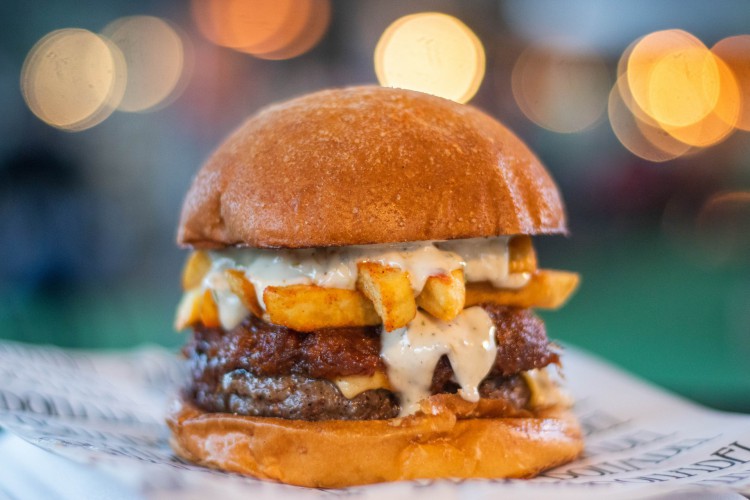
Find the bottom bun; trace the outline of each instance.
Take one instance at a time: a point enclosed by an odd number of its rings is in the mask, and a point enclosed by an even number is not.
[[[533,418],[491,418],[457,419],[455,414],[417,415],[401,419],[365,421],[306,421],[244,416],[222,413],[206,413],[186,401],[176,401],[167,421],[173,433],[172,446],[178,455],[190,461],[210,467],[300,486],[315,487],[342,487],[400,480],[449,478],[528,478],[552,467],[571,461],[580,455],[584,445],[576,418],[567,409],[550,410]]]

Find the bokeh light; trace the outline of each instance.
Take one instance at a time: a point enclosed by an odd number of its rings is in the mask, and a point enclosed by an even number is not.
[[[719,59],[714,59],[719,77],[719,98],[711,111],[697,122],[684,126],[673,126],[669,123],[661,122],[662,128],[675,138],[690,145],[703,148],[715,145],[728,138],[735,129],[734,127],[739,117],[740,107],[740,93],[733,74],[726,64]]]
[[[727,64],[733,73],[737,84],[740,97],[740,109],[737,122],[735,126],[741,130],[750,131],[750,35],[740,35],[722,39],[710,49],[718,57]]]
[[[711,252],[715,264],[722,264],[734,260],[741,260],[747,263],[747,257],[750,252],[750,191],[730,191],[716,193],[709,197],[701,207],[696,218],[695,224],[696,236],[703,247]]]
[[[626,148],[651,161],[664,161],[664,156],[673,157],[715,145],[729,137],[735,130],[742,118],[744,90],[733,69],[718,53],[723,51],[730,57],[734,52],[736,64],[742,65],[741,44],[727,43],[722,51],[720,44],[709,51],[702,42],[689,33],[679,30],[667,30],[649,34],[633,42],[624,52],[618,63],[618,80],[616,86],[619,96],[610,95],[610,120],[615,133]],[[637,126],[640,133],[628,132],[632,128],[625,123]],[[622,103],[632,116],[627,117]],[[651,146],[664,153],[657,153]],[[642,143],[644,138],[650,145]]]
[[[629,59],[635,47],[643,37],[633,41],[623,52],[618,62],[617,69],[617,77],[616,84],[624,103],[637,119],[638,123],[644,123],[658,127],[658,123],[649,116],[637,103],[632,94],[628,78],[628,70]]]
[[[719,96],[720,89],[718,69],[710,51],[694,36],[682,30],[669,30],[652,33],[642,38],[633,48],[628,58],[627,71],[628,84],[637,105],[660,123],[664,123],[674,126],[685,126],[695,123],[710,113],[715,106]]]
[[[595,54],[568,53],[532,46],[525,50],[516,62],[512,72],[512,91],[517,104],[527,117],[541,127],[560,133],[570,133],[584,130],[594,125],[604,113],[610,86],[610,78],[604,61]]]
[[[649,116],[637,105],[628,85],[626,74],[619,78],[615,85],[621,101],[627,108],[620,111],[625,115],[629,112],[633,117],[615,116],[618,112],[616,106],[610,109],[610,122],[614,116],[615,119],[624,120],[628,123],[632,121],[646,141],[666,155],[656,155],[668,159],[672,159],[686,155],[696,150],[688,144],[677,139],[668,133],[659,123]]]
[[[119,47],[127,63],[127,85],[119,109],[123,111],[135,112],[149,110],[166,104],[178,95],[184,81],[186,56],[185,45],[180,35],[166,22],[158,18],[149,16],[133,16],[119,19],[111,23],[103,30],[103,34]]]
[[[282,32],[287,36],[278,38],[274,46],[262,52],[250,52],[257,57],[270,60],[281,60],[293,58],[308,52],[321,40],[329,25],[331,16],[330,0],[306,0],[299,3],[286,29]]]
[[[608,114],[611,126],[615,134],[624,147],[635,155],[652,162],[663,162],[677,158],[689,150],[690,146],[673,138],[655,124],[641,120],[631,111],[631,107],[635,106],[632,96],[628,93],[623,94],[621,87],[627,89],[627,85],[621,81],[627,76],[623,74],[614,85],[609,95],[608,106]]]
[[[89,31],[81,29],[64,29],[50,33],[39,41],[28,54],[21,73],[21,88],[25,101],[34,114],[49,125],[69,131],[79,131],[92,127],[107,118],[121,102],[124,94],[127,75],[125,59],[117,47],[107,40]]]
[[[375,71],[381,85],[420,91],[464,103],[469,101],[476,93],[485,75],[485,51],[480,41],[470,28],[454,17],[441,13],[429,12],[410,15],[398,19],[385,30],[377,44],[374,57]]]
[[[192,5],[192,14],[202,35],[217,45],[238,49],[258,46],[275,36],[283,26],[285,20],[290,14],[293,9],[293,0],[257,1],[229,0],[193,0]]]
[[[330,21],[330,0],[193,0],[191,10],[200,32],[209,40],[218,45],[231,48],[265,59],[287,59],[298,56],[308,51],[317,44],[324,34]]]
[[[617,67],[617,81],[619,86],[621,77],[627,74],[627,69],[629,61],[631,55],[633,50],[638,43],[641,39],[640,37],[632,42],[626,48],[623,52],[618,60]],[[623,81],[627,84],[627,78]]]

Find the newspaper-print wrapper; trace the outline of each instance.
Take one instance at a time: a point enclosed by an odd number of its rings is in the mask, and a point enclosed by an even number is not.
[[[565,349],[564,362],[567,386],[576,401],[575,409],[586,435],[586,455],[577,461],[544,473],[532,480],[414,481],[335,490],[316,490],[265,482],[195,466],[176,457],[171,450],[164,415],[185,375],[179,357],[160,348],[145,348],[125,353],[92,353],[0,341],[0,427],[56,456],[35,449],[19,440],[0,449],[0,499],[7,480],[23,483],[17,474],[3,473],[3,463],[20,468],[26,454],[38,465],[49,457],[50,464],[25,471],[46,491],[69,491],[74,483],[120,485],[125,497],[134,495],[149,498],[203,498],[218,493],[224,498],[283,498],[317,499],[343,496],[349,498],[402,498],[436,500],[462,498],[580,499],[593,498],[739,498],[750,493],[750,416],[714,412],[647,384],[594,357],[572,348]],[[51,470],[66,471],[64,479],[50,484]]]

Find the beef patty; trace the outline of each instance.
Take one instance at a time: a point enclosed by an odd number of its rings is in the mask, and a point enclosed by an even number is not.
[[[397,399],[393,393],[385,389],[367,390],[350,399],[343,396],[334,383],[323,379],[313,379],[298,375],[255,376],[242,368],[225,374],[218,386],[200,383],[194,385],[188,395],[198,407],[209,412],[235,413],[240,415],[306,420],[367,420],[396,418],[400,409]],[[478,389],[482,398],[505,399],[515,408],[523,408],[527,405],[530,395],[528,387],[521,376],[504,377],[491,375],[484,380]],[[455,392],[459,387],[451,382],[432,393]]]
[[[370,375],[385,368],[380,356],[380,327],[362,327],[330,329],[304,333],[267,323],[250,315],[242,324],[227,332],[219,328],[196,327],[192,340],[183,349],[191,371],[191,385],[186,389],[187,395],[206,411],[309,420],[334,419],[373,419],[390,418],[398,413],[398,404],[393,394],[385,390],[367,391],[351,399],[345,398],[329,380],[336,377],[352,375]],[[528,399],[528,391],[517,373],[558,362],[558,355],[550,346],[543,322],[529,310],[486,304],[485,308],[496,327],[497,355],[494,366],[480,388],[481,396],[509,398],[522,408]],[[453,371],[447,358],[443,356],[436,368],[431,389],[433,393],[455,392],[457,386],[452,381]]]

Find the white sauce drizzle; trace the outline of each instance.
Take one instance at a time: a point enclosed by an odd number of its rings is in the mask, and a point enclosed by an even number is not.
[[[287,286],[297,284],[314,284],[322,287],[355,289],[358,262],[368,261],[399,268],[407,272],[415,295],[419,294],[429,276],[449,273],[462,268],[468,282],[488,281],[499,288],[516,288],[524,286],[530,278],[530,273],[509,274],[509,236],[446,241],[288,250],[275,250],[243,248],[209,252],[212,264],[200,287],[211,290],[216,300],[221,324],[226,329],[232,329],[250,313],[231,291],[224,272],[230,269],[242,270],[255,287],[259,302],[263,306],[263,292],[267,286]],[[429,389],[436,365],[443,355],[447,355],[454,372],[454,379],[460,385],[459,395],[469,401],[479,401],[478,386],[489,372],[496,357],[495,327],[488,315],[480,306],[463,310],[453,321],[444,322],[420,311],[406,327],[381,334],[381,356],[387,367],[388,380],[400,399],[402,417],[418,410],[420,401],[430,395]]]
[[[226,270],[232,269],[234,264],[230,259],[222,258],[213,260],[211,268],[204,278],[202,284],[203,289],[210,289],[213,293],[219,315],[219,321],[225,329],[231,329],[242,321],[249,313],[242,303],[239,297],[232,292],[230,288],[224,272]]]
[[[530,273],[509,274],[508,237],[494,237],[432,242],[419,242],[377,245],[282,250],[237,248],[208,252],[213,265],[202,282],[204,287],[213,291],[218,305],[222,326],[228,330],[237,325],[248,313],[239,300],[229,289],[223,272],[228,269],[237,269],[243,271],[256,290],[259,304],[264,308],[263,293],[268,286],[286,286],[298,284],[311,284],[332,288],[355,289],[358,262],[376,262],[407,271],[415,296],[420,293],[427,279],[433,275],[448,274],[457,269],[463,269],[468,282],[488,281],[499,288],[520,288],[529,282]]]
[[[472,307],[462,311],[455,319],[449,322],[441,321],[421,312],[405,327],[394,331],[381,333],[381,356],[387,367],[388,380],[400,399],[401,417],[418,411],[420,401],[430,395],[429,390],[436,365],[443,355],[447,355],[453,369],[455,380],[460,386],[459,395],[469,401],[475,402],[479,400],[478,386],[490,371],[497,354],[495,335],[496,329],[488,314],[480,307]]]

